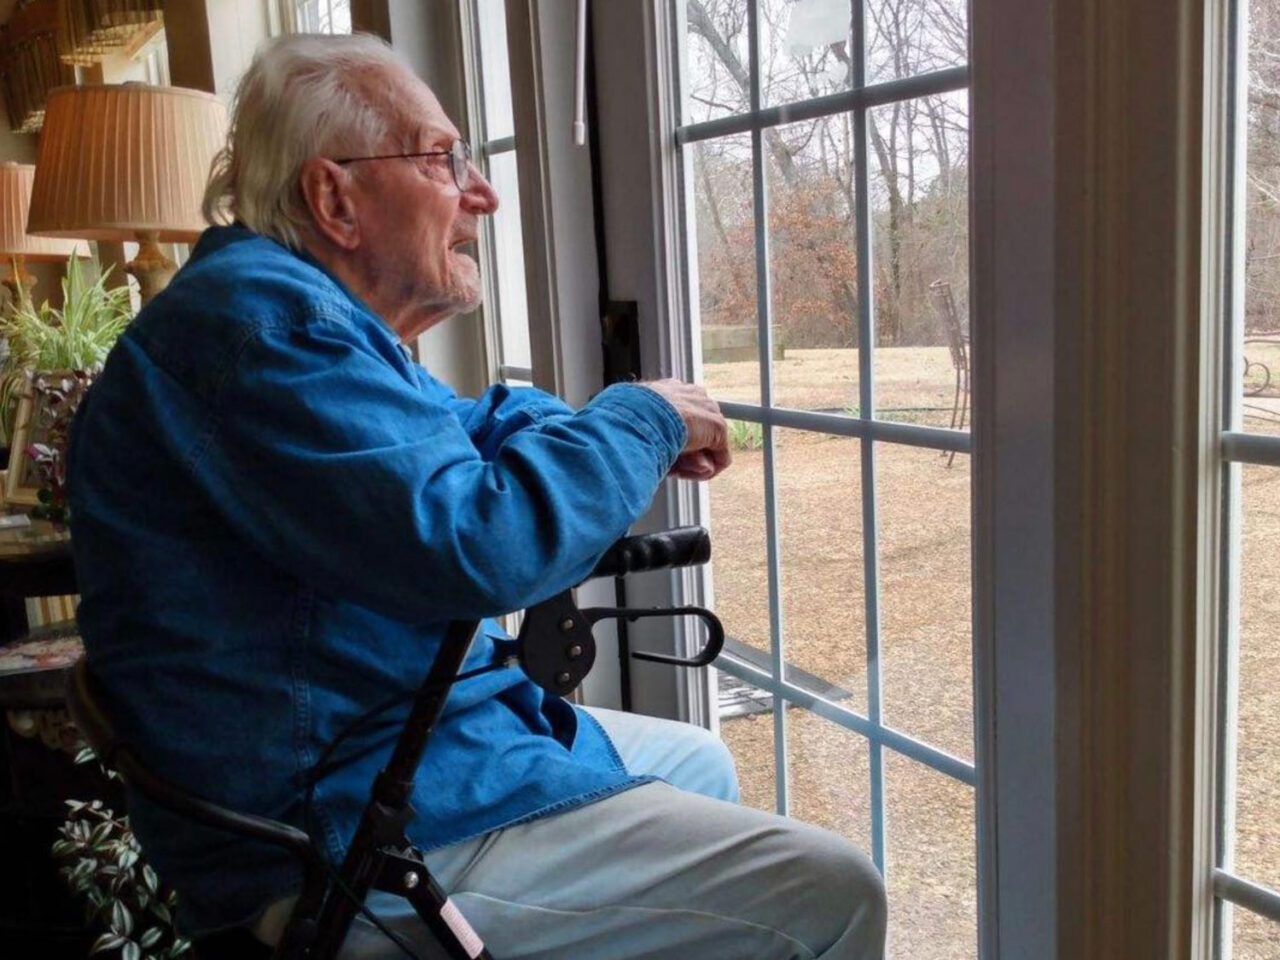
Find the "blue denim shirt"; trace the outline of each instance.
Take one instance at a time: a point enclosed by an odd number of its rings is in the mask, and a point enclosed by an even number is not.
[[[685,441],[684,425],[664,399],[637,385],[610,386],[577,412],[541,391],[496,386],[478,400],[459,398],[410,359],[386,325],[315,262],[240,227],[207,230],[186,265],[122,336],[77,416],[69,462],[74,553],[83,597],[78,616],[91,664],[113,700],[118,726],[158,773],[217,803],[302,826],[306,775],[328,743],[369,707],[420,686],[451,618],[487,618],[525,607],[582,580],[605,549],[643,513]],[[633,785],[603,731],[585,714],[534,686],[514,667],[468,679],[453,690],[418,775],[410,837],[420,848],[435,848],[591,800]],[[193,934],[247,921],[271,901],[300,887],[300,866],[278,850],[192,825],[132,794],[129,814],[148,858],[180,895],[180,923]],[[339,863],[375,776],[388,757],[406,708],[386,714],[342,744],[336,768],[316,788],[314,813],[324,850]],[[492,662],[502,631],[487,619],[465,668]]]

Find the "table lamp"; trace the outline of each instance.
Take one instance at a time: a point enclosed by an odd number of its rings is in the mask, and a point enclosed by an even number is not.
[[[48,96],[27,226],[30,233],[51,237],[138,242],[140,250],[125,269],[137,278],[144,305],[169,282],[177,266],[160,251],[158,242],[193,242],[207,225],[201,215],[201,201],[213,158],[225,142],[227,112],[216,96],[195,90],[129,83],[55,88]]]
[[[32,165],[6,162],[0,164],[0,259],[9,265],[9,274],[2,282],[14,299],[21,299],[23,289],[29,295],[36,279],[24,268],[27,262],[65,260],[73,255],[87,256],[86,244],[75,240],[45,238],[29,235],[26,227],[35,169]]]

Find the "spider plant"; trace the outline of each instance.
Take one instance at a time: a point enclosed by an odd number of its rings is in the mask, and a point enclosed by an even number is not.
[[[62,282],[63,304],[61,308],[52,308],[46,300],[38,308],[24,289],[6,313],[0,313],[0,338],[8,341],[8,356],[0,360],[0,446],[8,445],[18,392],[28,371],[91,370],[99,366],[130,320],[130,304],[128,287],[107,287],[109,270],[91,280],[76,258],[71,258]]]

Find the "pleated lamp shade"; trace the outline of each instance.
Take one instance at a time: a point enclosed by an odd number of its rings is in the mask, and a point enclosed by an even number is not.
[[[201,212],[203,193],[215,154],[224,145],[227,119],[224,106],[214,95],[187,89],[130,83],[121,85],[92,85],[57,88],[48,94],[27,229],[38,235],[103,240],[136,240],[140,246],[138,256],[125,267],[138,281],[144,305],[167,284],[177,267],[160,249],[157,242],[190,242],[207,226]]]
[[[42,236],[111,240],[149,239],[165,242],[187,242],[195,239],[207,225],[201,214],[201,200],[214,155],[225,143],[226,117],[224,105],[213,95],[191,89],[130,84],[55,88],[48,96],[27,229]]]
[[[30,261],[61,261],[74,255],[87,256],[87,246],[75,240],[38,237],[27,233],[27,218],[35,170],[33,165],[6,162],[0,164],[0,256],[7,258],[20,257]]]
[[[6,268],[5,275],[1,281],[8,292],[0,291],[0,310],[4,310],[8,300],[28,295],[36,284],[36,277],[25,268],[28,261],[62,261],[73,255],[88,256],[87,246],[83,241],[37,237],[27,233],[27,217],[35,170],[33,165],[6,162],[0,164],[0,260]]]

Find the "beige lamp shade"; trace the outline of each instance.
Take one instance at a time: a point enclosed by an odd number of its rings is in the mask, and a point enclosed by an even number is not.
[[[0,257],[21,257],[29,261],[61,261],[73,255],[88,256],[88,250],[84,243],[74,240],[37,237],[26,232],[27,217],[35,171],[34,165],[7,162],[0,164]]]
[[[201,215],[201,203],[212,160],[225,141],[226,115],[223,104],[211,94],[175,87],[158,87],[132,83],[120,85],[92,85],[56,88],[48,95],[30,208],[28,231],[42,236],[110,240],[193,241],[207,225]]]

